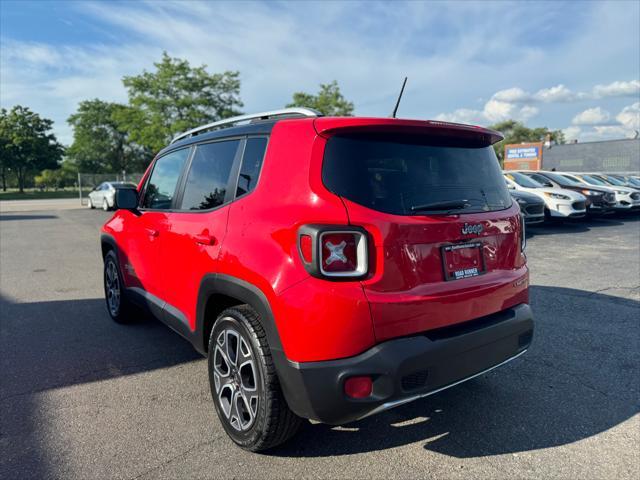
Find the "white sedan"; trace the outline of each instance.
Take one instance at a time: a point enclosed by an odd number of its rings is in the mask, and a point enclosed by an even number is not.
[[[551,218],[577,218],[586,216],[586,197],[579,193],[569,190],[557,188],[546,187],[526,175],[517,172],[505,171],[504,176],[507,182],[508,188],[532,193],[544,200],[546,208],[545,210]]]
[[[104,182],[88,193],[88,207],[92,209],[100,206],[103,210],[107,211],[115,207],[115,194],[117,189],[128,188],[137,188],[136,184],[125,182]]]

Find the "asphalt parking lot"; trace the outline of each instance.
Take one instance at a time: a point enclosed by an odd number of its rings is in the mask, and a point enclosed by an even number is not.
[[[0,479],[29,478],[293,478],[640,478],[640,218],[628,216],[531,229],[528,243],[532,304],[538,325],[531,351],[504,367],[432,397],[338,429],[310,423],[291,443],[267,454],[249,454],[234,446],[218,423],[210,397],[205,360],[194,352],[189,344],[160,323],[149,319],[125,327],[113,323],[106,314],[102,293],[98,230],[109,214],[90,210],[52,210],[35,212],[4,212],[0,217]]]

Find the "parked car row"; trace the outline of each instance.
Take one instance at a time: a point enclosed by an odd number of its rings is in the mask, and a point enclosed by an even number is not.
[[[580,218],[586,216],[603,215],[619,212],[640,210],[640,179],[634,176],[616,175],[600,173],[581,173],[546,171],[504,171],[503,174],[513,198],[519,203],[523,215],[527,224],[541,223],[545,218],[554,219]]]

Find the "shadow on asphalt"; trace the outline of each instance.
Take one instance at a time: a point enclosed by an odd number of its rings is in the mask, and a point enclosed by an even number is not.
[[[47,215],[49,214],[41,215],[36,214],[34,215],[21,214],[17,215],[7,214],[2,214],[0,217],[0,221],[23,220],[31,220],[54,219],[59,217],[56,215]]]
[[[48,478],[52,475],[48,470],[52,458],[58,455],[45,440],[32,442],[33,436],[19,433],[26,431],[43,431],[42,418],[46,419],[48,414],[43,410],[37,393],[44,391],[154,370],[203,359],[191,345],[162,324],[142,314],[139,320],[129,325],[119,325],[112,321],[107,313],[104,299],[96,299],[26,303],[15,303],[0,295],[0,478]],[[4,442],[12,438],[12,446],[7,453]]]
[[[127,325],[115,324],[107,313],[104,299],[97,299],[24,303],[14,303],[0,296],[0,309],[2,313],[2,361],[10,363],[12,371],[11,379],[3,379],[3,392],[2,399],[28,392],[39,391],[96,381],[170,366],[202,358],[187,341],[178,336],[161,323],[141,313],[139,320]]]
[[[292,442],[272,451],[268,455],[291,457],[326,457],[387,449],[422,441],[426,450],[460,458],[478,457],[523,452],[568,444],[585,439],[612,428],[639,413],[637,394],[640,384],[637,369],[640,359],[638,314],[640,302],[575,289],[532,286],[531,293],[536,322],[535,338],[529,352],[519,359],[488,374],[438,394],[343,427],[332,427],[320,424],[308,424]]]
[[[612,428],[639,413],[637,394],[640,384],[637,369],[640,354],[637,315],[640,302],[576,289],[533,286],[530,291],[537,323],[534,343],[527,354],[502,368],[442,393],[343,427],[307,424],[293,441],[267,454],[286,457],[326,457],[387,449],[422,441],[426,450],[463,458],[522,452],[576,442]],[[117,325],[108,318],[103,299],[22,303],[0,299],[2,322],[0,349],[2,353],[2,406],[4,418],[0,437],[19,440],[24,429],[38,431],[43,413],[36,394],[42,391],[159,369],[200,359],[190,344],[158,322],[145,319],[130,325]],[[43,478],[49,476],[48,465],[57,454],[43,439],[41,444],[12,445],[12,456],[2,463],[14,474]]]

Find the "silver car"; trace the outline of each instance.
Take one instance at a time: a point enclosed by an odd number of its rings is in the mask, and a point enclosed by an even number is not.
[[[137,187],[135,184],[127,182],[103,182],[91,191],[88,195],[88,207],[92,209],[100,206],[105,212],[115,207],[115,194],[117,189],[128,188],[136,189]]]

